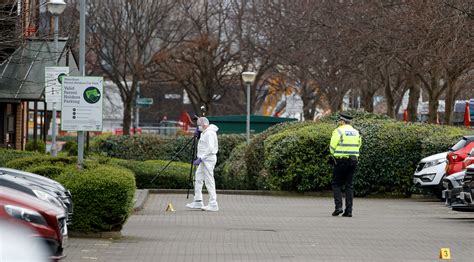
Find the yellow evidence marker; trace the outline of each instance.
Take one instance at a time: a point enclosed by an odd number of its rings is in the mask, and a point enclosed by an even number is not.
[[[445,260],[450,260],[451,258],[450,249],[448,248],[442,248],[440,249],[439,258]]]
[[[166,209],[167,213],[168,211],[172,212],[175,212],[175,209],[174,209],[172,204],[170,203],[168,203],[168,205]]]

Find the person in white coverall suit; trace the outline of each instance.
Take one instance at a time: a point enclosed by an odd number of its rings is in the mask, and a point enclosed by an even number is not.
[[[201,117],[197,119],[198,130],[202,132],[197,147],[197,159],[192,163],[197,166],[198,166],[195,175],[194,201],[185,206],[192,209],[201,209],[205,211],[219,211],[215,186],[214,169],[217,161],[218,143],[217,135],[218,127],[212,124],[210,126],[208,118]],[[209,196],[209,202],[207,206],[203,206],[202,191],[203,183],[205,183]]]

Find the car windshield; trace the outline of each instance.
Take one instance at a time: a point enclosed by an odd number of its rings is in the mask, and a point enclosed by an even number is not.
[[[449,151],[457,151],[465,147],[467,143],[467,140],[464,138],[462,139],[449,149],[451,150]]]

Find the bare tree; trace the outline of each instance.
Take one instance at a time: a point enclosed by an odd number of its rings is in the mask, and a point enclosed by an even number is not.
[[[0,39],[0,63],[4,61],[9,55],[13,53],[15,49],[19,46],[23,38],[22,32],[21,25],[18,20],[18,13],[16,0],[4,0],[0,2],[0,32],[2,32]],[[22,13],[20,10],[20,14]]]
[[[153,72],[168,81],[175,81],[184,88],[188,94],[196,112],[199,112],[199,107],[203,105],[207,108],[208,114],[213,112],[213,103],[220,100],[226,93],[226,88],[238,82],[239,76],[235,69],[238,60],[239,50],[235,48],[236,35],[226,26],[229,21],[230,3],[216,0],[202,2],[184,1],[179,5],[179,13],[183,14],[186,18],[184,30],[181,34],[187,36],[176,47],[162,50],[155,53],[153,57],[154,65]]]
[[[153,63],[153,54],[168,48],[179,39],[180,15],[173,9],[177,4],[172,0],[95,0],[89,2],[89,13],[88,24],[91,38],[89,47],[96,57],[94,67],[104,73],[106,77],[113,81],[120,91],[120,95],[124,105],[123,126],[124,134],[129,134],[131,120],[132,106],[136,96],[137,88],[140,83],[149,79],[148,70]]]

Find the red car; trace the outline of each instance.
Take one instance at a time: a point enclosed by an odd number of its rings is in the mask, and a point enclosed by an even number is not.
[[[66,217],[63,210],[51,204],[19,191],[5,187],[0,186],[0,218],[9,222],[25,226],[31,229],[35,232],[33,236],[39,238],[45,242],[49,250],[49,258],[54,261],[64,258],[63,251],[64,244],[67,239],[67,230]]]
[[[447,156],[448,163],[446,167],[446,174],[449,175],[459,172],[465,169],[467,165],[464,162],[467,157],[474,147],[474,136],[464,136],[461,140],[454,145],[449,151],[450,151]]]

